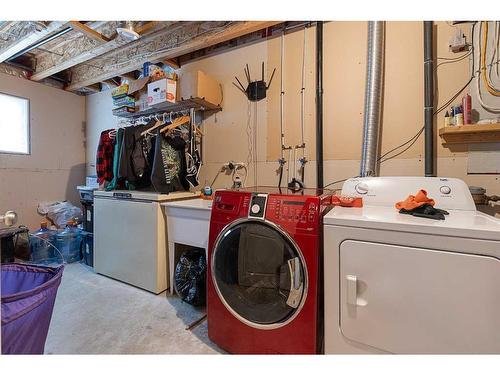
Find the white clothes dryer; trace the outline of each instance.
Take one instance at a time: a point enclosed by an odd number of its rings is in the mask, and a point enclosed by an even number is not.
[[[342,194],[363,197],[364,208],[336,207],[324,216],[325,353],[402,353],[411,354],[458,353],[500,353],[500,220],[477,211],[467,186],[463,181],[452,178],[422,177],[373,177],[348,179],[343,185]],[[400,214],[394,204],[424,188],[436,202],[435,207],[449,211],[445,220],[436,220]]]

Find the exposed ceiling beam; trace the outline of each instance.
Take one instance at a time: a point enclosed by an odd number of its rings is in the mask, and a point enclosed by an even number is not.
[[[39,81],[58,72],[75,66],[96,58],[113,50],[121,47],[129,43],[136,48],[139,44],[155,38],[156,36],[165,34],[168,27],[175,22],[166,22],[165,27],[149,35],[144,36],[138,40],[133,42],[125,38],[117,37],[110,41],[103,44],[92,39],[82,38],[75,42],[70,46],[65,45],[53,52],[61,52],[58,54],[45,54],[37,58],[37,62],[36,71],[31,78],[33,81]],[[92,83],[104,81],[104,79]]]
[[[180,67],[178,63],[173,59],[166,59],[168,60],[164,60],[163,63],[169,66],[174,69],[179,69]]]
[[[136,79],[135,74],[131,73],[125,73],[117,75],[119,77],[125,79],[129,79],[134,80]]]
[[[84,88],[88,91],[90,91],[96,93],[101,91],[101,85],[98,83],[90,85],[89,85]]]
[[[37,59],[37,67],[36,72],[31,78],[32,80],[37,81],[79,64],[85,63],[85,62],[127,44],[129,41],[119,38],[117,38],[106,43],[96,46],[97,42],[88,39],[81,42],[80,48],[74,49],[68,48],[64,50],[63,56],[56,56],[48,54]]]
[[[63,26],[65,22],[57,21],[52,21],[46,28],[39,31],[35,30],[23,37],[15,41],[0,51],[0,63],[5,61],[24,49],[34,44],[43,39],[53,32],[57,30]]]
[[[101,82],[110,78],[142,67],[143,63],[148,61],[153,62],[163,61],[206,47],[213,45],[250,33],[272,26],[281,22],[243,21],[241,22],[232,22],[227,25],[221,25],[221,22],[185,22],[182,27],[176,29],[165,35],[160,36],[146,43],[141,44],[138,49],[136,44],[132,47],[127,47],[93,60],[93,66],[87,65],[80,65],[72,68],[72,83],[65,89],[73,91],[97,82]]]
[[[106,84],[107,86],[111,88],[115,88],[118,87],[118,84],[112,80],[106,80],[102,82],[102,84]]]
[[[73,29],[79,31],[88,37],[100,43],[105,43],[110,41],[110,39],[95,30],[84,24],[78,21],[70,21],[69,24]]]
[[[153,29],[159,22],[157,21],[151,21],[146,23],[141,26],[136,27],[135,30],[139,35],[142,35]]]

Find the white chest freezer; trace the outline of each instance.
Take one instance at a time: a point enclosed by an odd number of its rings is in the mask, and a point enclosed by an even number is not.
[[[175,192],[168,194],[134,191],[113,191],[94,191],[94,267],[96,272],[149,291],[158,294],[168,289],[168,254],[166,218],[161,207],[162,203],[171,201],[195,198],[199,194],[190,192]]]

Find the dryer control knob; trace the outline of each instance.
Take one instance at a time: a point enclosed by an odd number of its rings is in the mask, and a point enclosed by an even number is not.
[[[258,214],[260,211],[260,206],[257,204],[253,204],[251,208],[251,212],[254,214]]]
[[[363,194],[363,195],[368,193],[368,186],[364,183],[360,183],[355,186],[356,193]]]
[[[448,186],[441,186],[440,188],[440,192],[443,194],[450,194],[451,192],[451,188]]]

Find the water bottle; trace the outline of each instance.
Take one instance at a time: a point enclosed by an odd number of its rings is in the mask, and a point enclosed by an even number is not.
[[[30,245],[31,258],[33,262],[39,263],[46,264],[53,262],[58,256],[55,251],[53,247],[56,232],[52,230],[48,229],[48,224],[45,220],[40,223],[40,228],[31,236],[29,241]]]
[[[70,220],[63,231],[56,234],[56,246],[62,254],[66,263],[72,263],[80,260],[80,247],[81,237],[80,230],[77,228],[72,220]]]

